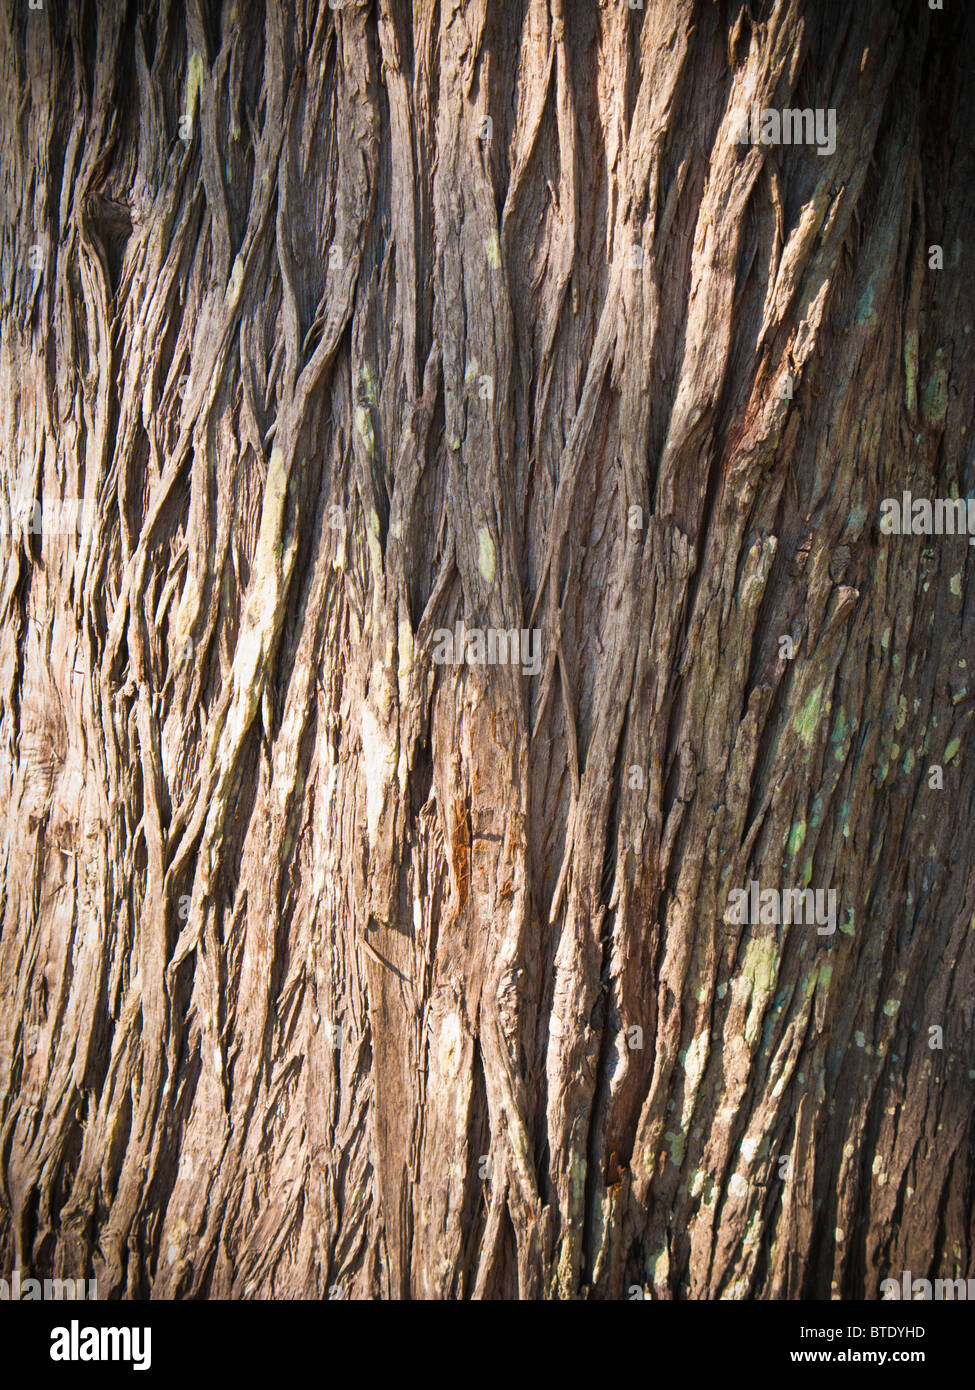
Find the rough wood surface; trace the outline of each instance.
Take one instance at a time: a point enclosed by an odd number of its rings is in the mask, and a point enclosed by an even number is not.
[[[2,455],[0,633],[0,1253],[8,1268],[97,1279],[101,1296],[487,1298],[876,1297],[887,1274],[975,1275],[972,1156],[975,996],[974,764],[970,755],[975,579],[966,537],[882,535],[881,499],[973,491],[973,13],[900,0],[645,0],[402,0],[46,1],[42,12],[5,0],[0,38],[0,451]],[[756,880],[766,889],[835,889],[839,930],[728,923],[729,893]],[[539,667],[436,664],[438,632],[467,628],[539,631]],[[836,151],[737,142],[750,108],[835,108]]]

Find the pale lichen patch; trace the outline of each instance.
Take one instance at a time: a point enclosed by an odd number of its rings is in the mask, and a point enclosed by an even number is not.
[[[487,583],[493,583],[496,576],[497,560],[495,546],[489,529],[485,526],[480,528],[478,532],[478,567],[481,574]]]

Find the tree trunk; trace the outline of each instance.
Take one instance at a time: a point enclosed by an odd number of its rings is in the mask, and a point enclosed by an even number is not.
[[[973,12],[907,0],[555,0],[44,3],[3,5],[0,716],[0,1111],[3,1269],[97,1279],[100,1297],[879,1298],[884,1277],[975,1275],[972,1166],[975,980],[972,718],[975,580],[967,537],[881,531],[883,499],[965,497],[972,480],[973,310]],[[835,111],[835,142],[761,143],[752,112]],[[770,921],[793,888],[805,920]]]

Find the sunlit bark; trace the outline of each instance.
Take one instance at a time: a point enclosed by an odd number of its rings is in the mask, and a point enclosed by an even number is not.
[[[971,492],[973,19],[964,6],[799,0],[601,0],[98,3],[8,0],[0,43],[2,590],[0,594],[0,1114],[2,1266],[98,1280],[101,1296],[592,1297],[878,1297],[884,1276],[975,1274],[971,1157],[975,940],[970,733],[975,587],[966,537],[882,534],[882,499]],[[834,892],[834,925],[735,922],[732,893]],[[761,144],[761,111],[834,112],[836,143]],[[496,660],[457,663],[473,630]]]

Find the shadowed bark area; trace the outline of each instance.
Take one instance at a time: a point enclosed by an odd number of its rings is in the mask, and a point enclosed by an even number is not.
[[[637,11],[620,0],[306,0],[3,4],[0,39],[0,514],[0,914],[0,1247],[3,1267],[97,1279],[101,1297],[661,1298],[877,1297],[887,1275],[975,1276],[972,1097],[975,1068],[975,766],[970,756],[975,580],[967,537],[882,534],[881,500],[973,492],[973,14],[900,0],[649,0]],[[836,929],[735,920],[732,894],[750,886],[835,892]],[[836,148],[740,142],[751,109],[836,110]],[[527,632],[524,661],[453,665],[439,659],[458,623],[473,631]]]

